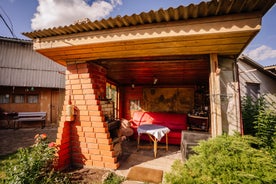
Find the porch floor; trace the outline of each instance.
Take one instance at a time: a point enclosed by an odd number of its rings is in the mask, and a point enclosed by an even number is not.
[[[127,140],[122,143],[123,154],[117,159],[119,159],[120,167],[115,171],[118,175],[127,176],[127,175],[129,171],[132,167],[136,166],[154,169],[163,170],[163,175],[166,172],[170,171],[171,167],[171,166],[175,160],[180,159],[181,161],[181,157],[180,146],[178,145],[169,145],[169,150],[167,151],[163,148],[158,149],[156,158],[154,158],[153,149],[145,149],[141,148],[138,152],[137,149],[137,142],[134,140]],[[141,143],[148,144],[147,142],[143,142]],[[158,143],[163,146],[162,143]]]

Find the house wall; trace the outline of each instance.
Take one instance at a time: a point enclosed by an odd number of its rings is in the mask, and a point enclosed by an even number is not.
[[[241,95],[242,97],[247,95],[246,87],[246,83],[255,83],[260,85],[260,95],[264,95],[265,98],[268,103],[269,107],[270,108],[275,111],[276,111],[276,80],[269,76],[261,72],[252,66],[242,61],[238,61],[239,71],[239,77],[240,83]]]
[[[120,90],[121,94],[120,103],[122,104],[120,113],[120,117],[123,118],[127,119],[131,119],[134,111],[136,110],[134,109],[130,110],[130,105],[131,101],[139,101],[141,106],[143,103],[143,89],[141,86],[137,86],[133,89],[130,87],[121,87]],[[141,109],[136,109],[139,110]]]
[[[9,87],[1,86],[1,90],[0,95],[8,95],[10,103],[0,104],[0,108],[4,110],[2,111],[9,112],[35,112],[42,111],[47,113],[46,120],[46,126],[53,126],[57,125],[62,107],[64,96],[64,89],[44,88],[33,88],[33,89],[26,87]],[[36,103],[28,103],[27,99],[28,95],[38,95],[38,102]],[[23,95],[25,99],[23,103],[14,103],[14,99],[15,95]],[[23,126],[26,127],[33,127],[40,126],[40,123],[34,123],[24,123]]]

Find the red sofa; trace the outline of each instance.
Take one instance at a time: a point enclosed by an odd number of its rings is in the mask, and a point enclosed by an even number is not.
[[[131,126],[131,127],[134,131],[133,137],[136,139],[138,138],[137,129],[140,125],[145,124],[155,124],[162,125],[167,127],[171,130],[168,134],[168,142],[169,144],[173,144],[180,145],[181,141],[181,134],[182,130],[187,130],[188,123],[187,122],[187,114],[166,113],[160,112],[145,112],[137,111],[135,112],[134,112],[132,120],[130,120]],[[165,143],[165,138],[164,136],[160,142]],[[147,139],[147,136],[142,137],[141,135],[141,139]]]

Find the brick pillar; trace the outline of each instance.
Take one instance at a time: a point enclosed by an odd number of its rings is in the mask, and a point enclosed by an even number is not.
[[[95,64],[85,63],[67,65],[66,78],[66,94],[62,113],[62,117],[59,125],[57,137],[57,143],[60,147],[58,162],[58,168],[62,169],[71,165],[75,166],[94,167],[114,169],[118,168],[119,164],[114,153],[112,142],[103,114],[101,111],[100,103],[100,99],[105,98],[106,92],[106,70],[102,67]],[[71,97],[72,103],[77,110],[77,116],[73,122],[66,121],[66,107],[71,93]]]

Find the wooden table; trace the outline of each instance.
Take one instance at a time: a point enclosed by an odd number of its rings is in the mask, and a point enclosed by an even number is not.
[[[153,144],[154,155],[155,159],[157,155],[158,143],[165,135],[166,137],[166,146],[159,146],[159,148],[165,148],[167,152],[168,150],[168,135],[167,135],[170,131],[171,130],[167,127],[160,125],[150,124],[147,124],[139,126],[137,130],[138,134],[137,145],[137,150],[139,150],[141,148],[152,148],[152,146],[141,146],[140,143],[140,138],[141,134],[147,134],[149,137],[152,142],[153,140],[154,146]]]

